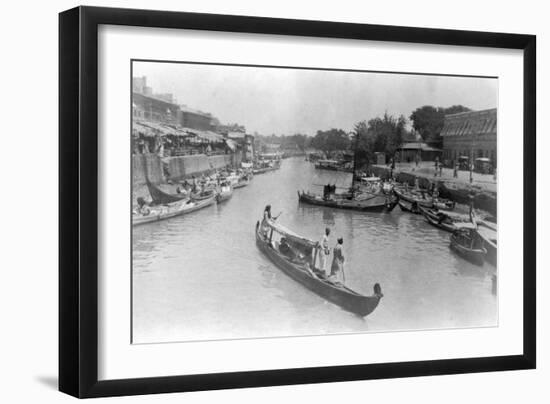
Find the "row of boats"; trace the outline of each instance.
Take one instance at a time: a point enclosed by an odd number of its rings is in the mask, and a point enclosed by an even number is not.
[[[469,215],[453,212],[455,206],[454,202],[439,197],[436,192],[427,192],[416,187],[410,190],[407,185],[390,183],[388,187],[377,177],[367,177],[362,180],[359,187],[352,186],[347,192],[335,193],[335,186],[325,185],[323,195],[306,192],[298,192],[299,202],[335,208],[369,211],[390,212],[398,204],[403,212],[423,215],[429,224],[451,233],[450,246],[457,254],[476,264],[482,264],[486,258],[496,266],[496,224],[485,220],[477,219],[471,207]],[[290,277],[318,295],[348,311],[363,317],[373,312],[383,296],[379,282],[374,284],[372,295],[364,295],[353,290],[342,283],[326,277],[323,271],[316,267],[316,257],[320,247],[319,243],[297,234],[272,220],[265,220],[256,222],[256,243],[259,249],[279,268]]]
[[[144,198],[137,198],[138,206],[132,211],[132,225],[136,226],[168,219],[190,213],[209,206],[229,200],[232,196],[234,190],[247,186],[252,180],[254,176],[279,169],[281,164],[280,160],[259,162],[240,170],[222,170],[199,180],[193,179],[192,183],[186,180],[179,184],[175,193],[167,193],[147,179],[146,184],[152,200],[146,202]]]
[[[462,257],[480,266],[485,260],[496,266],[497,248],[497,225],[491,221],[478,219],[475,215],[471,205],[469,214],[454,213],[455,205],[454,201],[439,197],[436,187],[429,191],[420,188],[417,183],[412,188],[405,184],[401,184],[391,181],[383,181],[378,177],[367,177],[353,178],[351,187],[342,193],[335,193],[336,187],[329,185],[324,186],[322,195],[306,191],[298,191],[299,202],[333,208],[390,213],[398,204],[402,211],[414,214],[423,215],[428,223],[438,228],[451,233],[450,242],[450,247]]]

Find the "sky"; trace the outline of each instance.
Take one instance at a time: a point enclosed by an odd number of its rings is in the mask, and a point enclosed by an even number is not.
[[[498,97],[498,80],[494,78],[477,78],[388,73],[327,71],[260,67],[224,66],[197,64],[146,62],[133,62],[133,77],[147,76],[147,86],[152,86],[153,93],[172,93],[180,104],[212,114],[225,124],[236,123],[246,126],[247,133],[287,135],[298,133],[313,135],[319,130],[335,128],[351,131],[355,123],[382,115],[386,112],[397,117],[402,114],[408,119],[414,109],[426,105],[447,107],[459,104],[478,110],[497,107]]]

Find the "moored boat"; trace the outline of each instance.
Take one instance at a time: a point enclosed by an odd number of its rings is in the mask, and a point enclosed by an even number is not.
[[[449,232],[453,232],[461,228],[475,228],[476,224],[472,222],[470,218],[463,217],[456,215],[451,215],[445,212],[441,211],[437,209],[426,208],[419,206],[421,212],[430,224],[441,229]]]
[[[339,197],[332,194],[329,196],[325,197],[304,191],[298,191],[298,197],[300,202],[315,205],[335,208],[365,211],[384,212],[391,212],[397,203],[397,199],[394,196],[381,194],[376,194],[364,195],[360,198],[355,198],[351,196],[345,197]]]
[[[452,233],[450,240],[450,247],[458,254],[469,261],[477,265],[482,265],[485,257],[487,253],[487,249],[483,245],[483,239],[479,235],[475,229],[467,228],[460,228]]]
[[[216,200],[215,196],[212,196],[208,199],[204,199],[200,201],[187,200],[175,202],[170,204],[157,206],[150,208],[148,214],[140,213],[134,213],[132,216],[132,225],[135,226],[167,219],[193,212],[213,204]]]
[[[317,169],[337,171],[348,172],[353,172],[353,167],[349,162],[345,162],[336,160],[319,160],[315,163],[314,167]]]
[[[225,201],[231,198],[233,193],[233,188],[230,182],[225,181],[227,182],[224,182],[219,186],[218,191],[216,197],[218,203]]]
[[[401,200],[411,203],[416,203],[419,207],[430,208],[447,209],[449,210],[454,209],[455,203],[452,201],[437,197],[433,197],[427,194],[427,192],[419,190],[417,191],[412,190],[408,190],[400,186],[394,186],[393,191],[397,197]]]
[[[147,179],[146,184],[152,199],[152,205],[159,205],[172,203],[180,201],[188,198],[187,193],[169,194],[163,191],[152,183]]]
[[[235,184],[231,184],[233,185],[233,189],[241,188],[246,186],[250,184],[252,178],[252,174],[244,174],[239,177],[237,182]]]
[[[196,201],[207,200],[211,198],[216,196],[217,192],[214,188],[208,188],[191,194],[191,200]]]
[[[374,293],[370,296],[365,296],[347,287],[343,284],[326,278],[315,266],[315,260],[318,243],[296,234],[273,221],[269,220],[260,224],[259,220],[256,224],[256,243],[258,248],[281,270],[287,275],[314,293],[346,310],[363,317],[374,311],[383,295],[379,283],[374,284]]]

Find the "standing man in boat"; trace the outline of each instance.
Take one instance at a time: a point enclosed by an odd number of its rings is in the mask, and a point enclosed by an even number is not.
[[[268,222],[272,220],[277,220],[277,219],[282,213],[281,211],[277,216],[273,217],[272,218],[271,210],[271,206],[269,203],[265,208],[263,213],[262,228],[262,233],[266,236],[269,229]]]
[[[343,269],[344,264],[343,247],[343,238],[341,237],[337,239],[337,244],[333,250],[333,258],[330,275],[331,280],[336,281],[340,281],[338,282],[344,283],[343,275],[344,267]]]
[[[330,228],[327,227],[324,234],[321,239],[318,250],[319,260],[319,268],[323,273],[328,275],[327,270],[327,262],[330,254],[329,239],[330,232]]]

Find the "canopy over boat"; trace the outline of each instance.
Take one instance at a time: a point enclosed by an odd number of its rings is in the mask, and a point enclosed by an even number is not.
[[[264,224],[276,232],[284,236],[290,241],[308,248],[315,248],[318,243],[297,234],[296,233],[273,220],[269,220]]]

